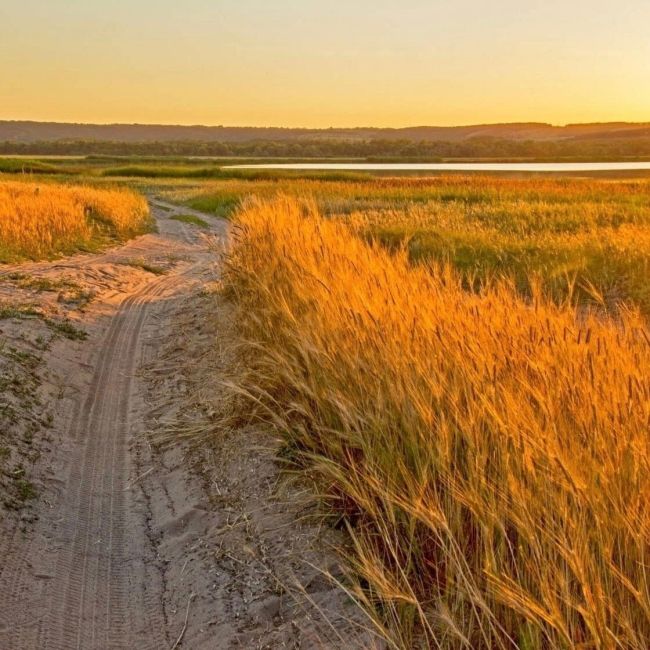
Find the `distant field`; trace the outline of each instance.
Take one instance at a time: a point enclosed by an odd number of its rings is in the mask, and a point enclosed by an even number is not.
[[[167,190],[166,197],[226,218],[245,196],[254,195],[268,197],[281,193],[299,197],[313,197],[325,215],[346,222],[367,239],[376,239],[391,251],[405,247],[412,262],[447,261],[460,272],[465,283],[474,287],[494,277],[510,277],[519,291],[530,294],[531,282],[539,282],[557,301],[572,296],[583,301],[595,301],[610,307],[627,300],[650,312],[650,180],[519,178],[464,176],[446,176],[435,178],[404,178],[328,180],[291,179],[282,176],[274,179],[211,181],[202,185]]]
[[[81,250],[95,250],[111,241],[124,240],[146,231],[150,226],[149,210],[144,198],[127,189],[99,189],[88,186],[22,182],[0,182],[0,262],[48,258],[71,253]]]
[[[303,172],[260,170],[222,170],[223,161],[174,157],[142,157],[89,156],[85,158],[0,159],[0,170],[35,179],[40,177],[87,183],[99,188],[118,183],[142,192],[162,193],[167,198],[226,219],[245,197],[255,195],[266,197],[281,193],[297,196],[313,196],[323,212],[331,218],[342,219],[368,239],[374,238],[393,251],[405,245],[412,262],[447,261],[460,271],[465,282],[473,287],[495,276],[508,275],[522,293],[530,293],[531,281],[539,282],[558,301],[570,295],[583,301],[598,301],[611,308],[622,301],[631,301],[650,314],[650,288],[647,279],[650,269],[650,178],[617,174],[587,178],[501,175],[490,176],[449,174],[436,177],[406,176],[390,177],[361,173]]]
[[[189,157],[175,156],[21,156],[0,156],[0,174],[27,175],[57,175],[63,177],[83,177],[97,182],[103,179],[111,180],[118,179],[122,182],[140,179],[200,180],[205,179],[243,179],[252,180],[284,177],[291,178],[370,178],[369,174],[329,173],[314,172],[310,173],[278,172],[263,170],[241,170],[224,168],[234,163],[232,158]],[[280,163],[304,159],[268,158],[254,158],[237,158],[235,162],[243,164],[254,164],[262,162],[275,162]],[[345,162],[356,159],[341,158],[325,158],[323,162]]]

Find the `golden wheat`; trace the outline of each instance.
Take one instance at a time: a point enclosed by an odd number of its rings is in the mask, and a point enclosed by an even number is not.
[[[321,218],[315,205],[281,197],[269,201],[251,200],[237,216],[235,240],[227,261],[225,288],[236,299],[248,369],[236,394],[250,395],[259,415],[286,433],[298,459],[322,485],[330,503],[344,514],[354,541],[353,565],[359,578],[356,593],[399,647],[484,648],[647,648],[650,637],[650,339],[645,322],[637,312],[626,309],[614,322],[588,310],[555,305],[534,288],[531,300],[524,300],[505,279],[470,294],[449,266],[412,267],[404,250],[393,255],[356,237],[345,225]]]
[[[132,191],[121,189],[101,189],[85,186],[29,183],[25,182],[0,182],[0,261],[24,258],[37,259],[70,252],[90,246],[100,236],[112,236],[122,240],[142,232],[148,224],[149,212],[145,199]]]

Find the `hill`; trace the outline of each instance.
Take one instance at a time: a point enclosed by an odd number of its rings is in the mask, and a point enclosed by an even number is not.
[[[650,123],[628,123],[618,122],[556,126],[544,123],[518,123],[475,125],[447,127],[428,126],[397,128],[375,128],[369,127],[316,129],[269,127],[265,128],[251,127],[159,125],[135,124],[91,124],[0,120],[0,142],[27,143],[78,140],[108,141],[128,143],[189,141],[234,143],[257,141],[335,140],[359,141],[376,140],[404,140],[420,142],[440,141],[455,142],[478,138],[494,138],[521,141],[538,141],[580,139],[598,139],[648,137],[650,130]]]

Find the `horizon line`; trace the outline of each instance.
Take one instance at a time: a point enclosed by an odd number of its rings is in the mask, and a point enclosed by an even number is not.
[[[0,123],[56,124],[61,125],[92,126],[138,126],[194,128],[253,129],[313,130],[317,131],[338,130],[362,130],[366,129],[385,130],[426,129],[426,128],[455,129],[478,127],[511,126],[541,126],[555,128],[624,125],[650,126],[650,120],[646,121],[613,120],[601,121],[556,123],[532,120],[524,121],[489,122],[462,124],[419,124],[396,126],[378,126],[366,125],[344,126],[294,126],[235,124],[174,123],[168,122],[125,122],[113,121],[107,122],[99,121],[93,122],[56,120],[22,119],[0,118]]]

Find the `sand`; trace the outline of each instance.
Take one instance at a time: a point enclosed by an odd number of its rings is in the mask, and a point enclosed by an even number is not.
[[[228,306],[218,294],[219,258],[215,250],[227,240],[227,223],[205,215],[210,231],[170,219],[171,214],[192,212],[152,199],[151,206],[160,230],[103,253],[0,269],[0,302],[31,308],[26,317],[0,319],[0,342],[23,354],[5,356],[1,371],[19,373],[28,390],[3,396],[18,416],[8,421],[1,440],[5,455],[0,493],[5,501],[0,526],[0,649],[208,648],[344,648],[381,647],[364,615],[329,574],[346,582],[334,547],[346,544],[341,535],[318,522],[309,487],[287,482],[275,458],[279,443],[268,430],[248,426],[222,431],[216,425],[224,378],[232,361],[228,343],[233,335]],[[63,321],[73,325],[61,331],[52,325]]]

